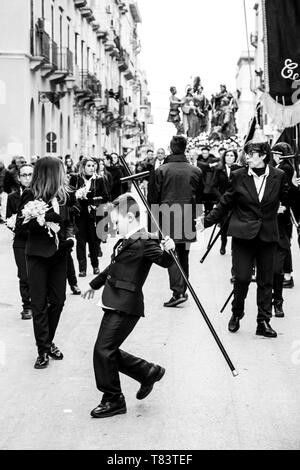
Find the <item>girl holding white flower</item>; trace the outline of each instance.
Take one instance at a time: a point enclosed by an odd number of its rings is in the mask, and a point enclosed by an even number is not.
[[[38,160],[34,168],[31,186],[23,192],[17,218],[16,232],[20,233],[29,232],[25,250],[28,270],[28,277],[30,289],[34,331],[38,352],[38,357],[34,366],[37,370],[47,367],[49,363],[49,356],[57,360],[63,359],[63,355],[53,342],[65,300],[67,269],[67,255],[74,245],[74,234],[69,212],[68,201],[68,189],[65,183],[65,171],[62,161],[55,157],[45,157]]]
[[[80,170],[79,174],[73,174],[70,178],[70,186],[76,190],[75,194],[80,212],[77,218],[76,223],[78,230],[76,234],[77,244],[77,257],[79,265],[79,277],[85,277],[87,269],[86,247],[87,243],[89,247],[90,259],[94,274],[99,274],[99,263],[98,258],[100,241],[97,236],[96,229],[97,222],[96,215],[98,204],[107,202],[109,198],[108,192],[102,178],[96,174],[96,161],[92,158],[83,158],[80,164]]]

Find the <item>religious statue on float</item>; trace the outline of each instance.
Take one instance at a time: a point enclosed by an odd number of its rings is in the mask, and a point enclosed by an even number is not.
[[[232,94],[227,91],[226,85],[220,85],[220,92],[212,96],[212,101],[211,99],[212,107],[211,134],[211,136],[217,136],[221,139],[227,139],[237,134],[237,128],[236,124],[235,115],[238,109],[238,105],[236,100]]]
[[[168,117],[167,122],[169,122],[173,123],[177,130],[177,134],[181,134],[183,133],[183,129],[180,111],[181,109],[182,104],[182,100],[177,96],[177,91],[176,87],[172,86],[170,89],[171,95],[169,99],[170,103],[170,108]]]
[[[208,120],[209,110],[211,109],[209,100],[205,97],[201,83],[200,77],[195,77],[193,84],[194,86],[188,85],[186,89],[186,93],[182,100],[180,100],[175,96],[171,96],[170,101],[170,109],[168,121],[174,123],[179,133],[183,133],[192,138],[199,136],[202,132],[206,132],[208,130],[209,118]],[[176,124],[174,120],[175,113],[174,108],[174,102],[177,106],[177,111],[181,106],[182,116],[182,124],[180,120],[180,126],[176,125],[178,118],[176,115]],[[172,95],[177,88],[172,87],[171,91]],[[180,111],[179,116],[180,118]]]

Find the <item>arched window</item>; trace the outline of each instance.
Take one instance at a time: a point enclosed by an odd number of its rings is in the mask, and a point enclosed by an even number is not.
[[[43,103],[41,111],[41,153],[40,151],[41,156],[44,156],[46,152],[46,124],[45,107]]]
[[[60,127],[59,125],[60,133],[60,153],[63,157],[64,145],[63,140],[64,136],[63,127],[63,115],[61,112],[60,117]]]
[[[36,153],[35,150],[35,112],[34,101],[32,98],[30,106],[30,156],[34,155]]]

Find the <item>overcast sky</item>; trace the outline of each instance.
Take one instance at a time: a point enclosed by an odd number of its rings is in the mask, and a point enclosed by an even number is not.
[[[147,73],[155,124],[150,127],[150,137],[156,148],[161,146],[166,148],[175,129],[172,124],[167,123],[169,90],[171,85],[177,86],[179,97],[184,96],[186,86],[192,81],[192,77],[200,75],[205,94],[209,97],[213,93],[219,90],[220,83],[225,83],[230,91],[236,91],[235,79],[238,59],[242,51],[247,49],[243,3],[243,0],[137,0],[143,21],[139,28],[139,32],[142,44],[142,51],[140,57],[143,67]],[[254,0],[246,0],[249,29],[249,33],[254,30]]]

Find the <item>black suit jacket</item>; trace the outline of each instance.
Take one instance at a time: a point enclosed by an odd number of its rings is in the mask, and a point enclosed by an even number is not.
[[[21,186],[19,189],[8,195],[6,211],[6,218],[8,218],[12,216],[13,215],[17,214],[21,201]],[[25,248],[26,243],[27,239],[27,234],[26,232],[22,232],[18,231],[20,232],[15,233],[13,245],[13,247],[18,248]]]
[[[203,182],[202,173],[200,169],[189,164],[184,154],[180,155],[172,155],[168,156],[167,161],[151,174],[148,188],[148,201],[152,206],[153,213],[159,222],[164,234],[170,236],[176,243],[185,242],[192,242],[196,241],[195,219],[197,215],[196,210],[196,205],[201,203],[203,191]]]
[[[279,238],[277,214],[280,200],[284,205],[288,203],[289,186],[286,180],[285,173],[281,170],[270,167],[268,176],[262,201],[259,201],[253,177],[248,175],[248,168],[243,168],[234,172],[232,176],[230,189],[224,194],[217,205],[204,220],[204,226],[208,227],[220,222],[227,213],[232,209],[232,215],[229,222],[228,235],[234,237],[242,239],[252,239],[258,236],[262,240],[266,242],[278,242]]]
[[[73,225],[70,218],[69,208],[67,204],[59,206],[62,222],[60,224],[60,231],[58,232],[59,244],[58,249],[55,242],[55,237],[50,237],[46,228],[39,225],[36,220],[32,220],[23,225],[22,210],[27,203],[34,200],[33,192],[29,189],[27,189],[22,193],[21,202],[18,211],[16,229],[17,234],[28,232],[28,238],[26,243],[25,252],[28,255],[38,256],[46,258],[53,256],[59,249],[62,253],[64,250],[64,243],[68,237],[74,237]],[[51,208],[49,212],[54,211]]]
[[[121,250],[118,254],[114,253],[111,259],[111,264],[92,281],[89,285],[94,289],[99,289],[104,285],[104,289],[102,297],[103,305],[128,314],[138,316],[144,316],[144,301],[142,289],[151,267],[152,263],[165,267],[169,267],[173,262],[172,257],[167,253],[161,250],[158,241],[150,238],[150,234],[144,230],[140,230],[127,240],[125,240]],[[117,243],[114,248],[116,250]]]

